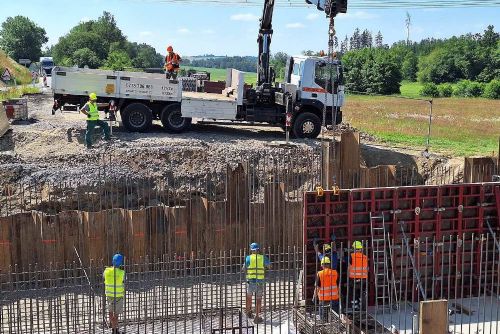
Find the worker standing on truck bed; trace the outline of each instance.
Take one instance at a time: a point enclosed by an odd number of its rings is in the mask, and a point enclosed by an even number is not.
[[[87,116],[87,127],[85,136],[86,146],[89,149],[93,148],[92,143],[92,137],[94,130],[96,126],[100,127],[104,133],[105,140],[108,141],[110,140],[110,129],[107,123],[99,119],[99,114],[97,102],[97,96],[94,92],[89,95],[89,101],[82,107],[80,111]]]
[[[256,305],[254,323],[261,323],[262,319],[260,316],[265,285],[265,270],[270,268],[270,262],[267,257],[259,253],[260,246],[256,243],[251,243],[250,248],[251,254],[246,257],[244,267],[246,270],[246,285],[247,289],[246,298],[246,314],[248,318],[252,318],[252,300],[254,293],[256,297]]]
[[[324,256],[321,261],[322,270],[317,273],[315,284],[315,288],[313,297],[313,301],[319,300],[320,316],[322,321],[328,321],[328,317],[329,309],[331,309],[338,314],[340,309],[339,300],[340,296],[338,286],[338,272],[334,269],[331,268],[331,262],[328,256]]]
[[[112,267],[108,267],[105,269],[103,274],[105,287],[105,295],[106,297],[110,323],[112,330],[112,334],[122,334],[118,329],[118,318],[119,314],[123,313],[125,293],[124,283],[125,277],[125,271],[122,269],[124,264],[123,255],[116,253],[112,259]]]
[[[363,245],[361,241],[354,241],[352,245],[353,251],[350,255],[348,266],[349,286],[351,292],[350,297],[353,310],[364,310],[366,294],[368,287],[368,274],[369,270],[368,263],[368,257],[363,252]]]
[[[182,60],[180,56],[176,53],[174,51],[172,46],[168,46],[167,51],[167,55],[165,59],[165,67],[166,79],[171,79],[171,78],[175,80],[177,77],[178,72],[180,69],[180,63]]]

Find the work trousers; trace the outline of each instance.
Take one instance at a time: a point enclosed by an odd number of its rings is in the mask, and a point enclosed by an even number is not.
[[[107,123],[101,120],[87,120],[87,127],[85,137],[85,139],[87,147],[92,146],[92,136],[94,132],[95,127],[99,127],[103,130],[104,134],[105,140],[109,140],[110,138],[110,129]]]
[[[329,321],[328,316],[330,310],[332,310],[339,314],[340,307],[339,300],[333,300],[331,301],[319,301],[319,307],[320,317],[323,322],[327,322]]]
[[[368,286],[367,287],[368,279],[355,279],[349,278],[349,301],[346,301],[349,303],[353,310],[363,310],[367,307],[365,306],[366,301]]]

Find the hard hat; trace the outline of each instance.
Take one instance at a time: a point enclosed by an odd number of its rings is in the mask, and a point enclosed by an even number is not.
[[[259,244],[257,243],[252,243],[250,246],[250,250],[253,251],[259,250],[260,248]]]
[[[325,256],[324,256],[321,261],[321,265],[331,264],[331,262],[329,258]]]
[[[329,244],[324,244],[323,246],[323,250],[326,252],[330,251],[331,249],[331,245]]]
[[[122,255],[118,253],[113,256],[112,261],[113,266],[118,267],[122,265],[123,265],[123,255]]]
[[[352,245],[353,248],[357,250],[362,249],[363,249],[363,246],[361,242],[359,241],[354,241]]]
[[[90,100],[97,100],[97,96],[96,93],[90,93],[89,96]]]
[[[173,52],[173,47],[172,46],[168,46],[167,48],[167,52]]]

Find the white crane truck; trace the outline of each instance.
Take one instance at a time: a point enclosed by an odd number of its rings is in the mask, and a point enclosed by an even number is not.
[[[52,87],[54,94],[54,111],[66,104],[82,105],[87,101],[89,92],[97,93],[99,103],[106,103],[113,100],[117,103],[123,124],[129,131],[146,132],[150,129],[153,120],[159,119],[167,131],[177,133],[184,131],[189,127],[193,118],[208,120],[219,120],[256,123],[268,123],[285,128],[288,122],[292,135],[298,138],[316,138],[320,133],[322,124],[339,124],[342,120],[342,108],[344,101],[343,75],[341,62],[337,60],[329,61],[328,57],[297,56],[289,58],[285,69],[285,80],[281,83],[275,83],[274,71],[270,66],[270,48],[272,33],[272,19],[275,0],[265,0],[263,15],[261,20],[258,40],[259,46],[258,82],[255,88],[245,89],[244,73],[233,69],[228,69],[226,88],[221,94],[190,92],[182,92],[182,81],[165,79],[164,75],[138,72],[128,72],[56,67],[53,72]],[[338,12],[346,12],[346,7],[339,7]]]

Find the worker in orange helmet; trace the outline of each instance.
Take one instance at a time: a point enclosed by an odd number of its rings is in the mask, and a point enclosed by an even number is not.
[[[171,78],[175,80],[177,77],[178,72],[180,69],[180,63],[182,60],[180,56],[176,53],[174,51],[172,46],[168,46],[167,51],[167,55],[165,58],[165,69],[166,79],[171,79]]]

